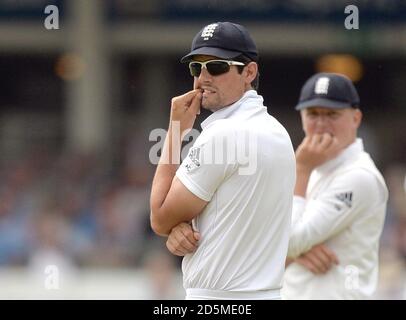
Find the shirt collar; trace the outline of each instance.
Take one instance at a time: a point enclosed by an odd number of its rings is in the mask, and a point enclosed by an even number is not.
[[[245,92],[244,94],[239,100],[232,104],[216,111],[203,121],[201,124],[202,129],[205,129],[208,125],[217,120],[230,118],[235,114],[243,112],[251,112],[254,110],[258,110],[259,107],[266,109],[263,105],[263,100],[262,96],[258,95],[255,90],[252,89]]]
[[[349,159],[354,159],[354,156],[364,151],[364,149],[363,142],[361,138],[356,138],[356,140],[342,151],[338,156],[333,159],[328,161],[315,169],[317,171],[321,173],[324,173],[332,170],[348,160]]]

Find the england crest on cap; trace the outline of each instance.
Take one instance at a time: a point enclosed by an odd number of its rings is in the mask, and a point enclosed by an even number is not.
[[[326,94],[328,93],[328,89],[330,80],[328,77],[322,77],[318,79],[315,86],[315,93],[318,94]]]
[[[215,24],[210,24],[206,26],[203,30],[201,34],[201,37],[204,39],[202,40],[207,40],[211,37],[212,37],[215,30],[218,25],[219,24],[213,23]]]

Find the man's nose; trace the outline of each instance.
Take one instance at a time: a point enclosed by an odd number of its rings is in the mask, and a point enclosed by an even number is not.
[[[207,69],[202,67],[201,70],[200,74],[198,78],[198,81],[202,83],[205,82],[206,82],[211,80],[211,76]]]
[[[326,125],[328,121],[327,117],[323,115],[319,115],[316,119],[316,125],[318,126],[322,126]]]

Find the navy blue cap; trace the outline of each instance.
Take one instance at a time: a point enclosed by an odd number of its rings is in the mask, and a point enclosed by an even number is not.
[[[351,80],[342,74],[332,73],[317,73],[307,80],[304,85],[303,85],[298,103],[294,109],[299,110],[310,107],[323,107],[336,109],[349,108],[349,107],[358,108],[360,103],[360,99],[356,89]]]
[[[194,55],[211,55],[223,59],[232,59],[242,54],[243,54],[253,61],[258,61],[258,52],[255,43],[244,26],[230,22],[218,22],[207,25],[197,33],[192,42],[191,48],[191,52],[184,56],[181,60],[182,64],[184,62],[190,61]]]

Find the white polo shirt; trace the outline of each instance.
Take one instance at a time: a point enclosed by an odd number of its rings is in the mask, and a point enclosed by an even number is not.
[[[262,98],[253,89],[246,92],[240,100],[228,107],[216,111],[202,123],[203,130],[179,168],[176,175],[185,186],[198,197],[209,202],[202,213],[193,220],[193,226],[202,233],[198,248],[195,252],[184,257],[182,267],[187,299],[279,299],[287,251],[295,176],[295,161],[294,152],[289,135],[282,125],[274,118],[268,114]]]
[[[370,157],[364,150],[362,140],[357,138],[356,141],[344,150],[339,156],[317,168],[311,174],[305,198],[295,196],[293,205],[292,228],[290,237],[288,257],[296,257],[312,248],[316,244],[325,243],[338,257],[340,264],[331,268],[325,275],[316,275],[297,263],[293,263],[288,266],[285,274],[282,295],[283,299],[365,299],[371,296],[376,289],[378,278],[378,258],[379,240],[383,227],[388,196],[388,192],[383,178]]]

